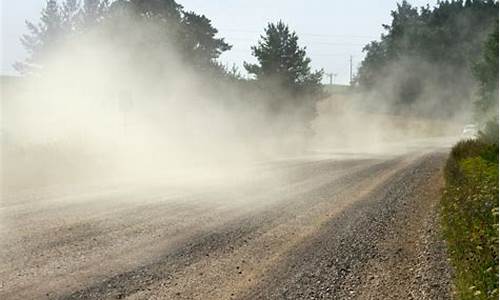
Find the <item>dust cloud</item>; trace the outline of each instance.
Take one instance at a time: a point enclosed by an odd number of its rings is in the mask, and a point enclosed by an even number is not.
[[[380,74],[374,75],[376,84],[361,86],[337,88],[330,96],[318,102],[316,107],[317,117],[311,124],[316,136],[309,147],[325,152],[333,148],[346,152],[369,153],[400,153],[415,150],[416,146],[431,146],[445,147],[450,146],[458,140],[464,125],[474,123],[474,91],[477,91],[477,84],[469,69],[444,63],[431,63],[422,59],[403,56],[380,70]]]
[[[21,189],[64,184],[133,181],[148,181],[157,178],[180,178],[202,181],[208,177],[229,179],[236,177],[232,170],[257,161],[268,160],[283,155],[291,155],[304,149],[303,127],[298,115],[288,114],[270,114],[257,93],[251,95],[228,80],[218,80],[186,63],[175,47],[167,43],[159,44],[150,42],[154,35],[165,29],[152,24],[133,23],[126,26],[131,29],[125,38],[113,36],[101,29],[91,30],[78,38],[59,44],[52,49],[50,57],[46,57],[46,67],[34,75],[2,84],[2,195]]]
[[[355,152],[389,152],[395,143],[403,144],[415,139],[442,136],[458,130],[458,123],[392,115],[389,102],[377,101],[385,96],[354,92],[350,88],[342,93],[336,93],[316,103],[316,116],[312,121],[303,115],[303,106],[277,112],[269,108],[261,93],[241,86],[230,80],[220,80],[210,72],[205,72],[186,63],[178,49],[167,43],[153,43],[154,36],[166,30],[153,24],[132,23],[125,25],[129,30],[126,37],[96,29],[54,46],[46,60],[46,67],[34,75],[2,84],[2,196],[23,189],[65,184],[116,182],[146,182],[159,179],[204,181],[210,179],[229,181],[256,162],[320,152],[336,151]]]
[[[399,154],[426,148],[450,146],[460,138],[460,134],[464,124],[471,122],[472,110],[451,110],[440,107],[440,100],[434,96],[427,94],[423,100],[419,100],[411,109],[404,111],[398,111],[398,106],[390,96],[383,97],[374,90],[365,90],[346,88],[342,91],[338,91],[316,104],[317,116],[310,124],[314,132],[314,137],[309,143],[309,150],[325,153],[334,151],[343,153],[374,154]],[[431,111],[435,114],[447,115],[449,117],[436,117],[431,114],[421,113],[423,111]]]

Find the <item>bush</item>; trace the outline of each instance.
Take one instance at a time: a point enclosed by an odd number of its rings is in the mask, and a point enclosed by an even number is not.
[[[480,140],[471,140],[458,143],[452,150],[446,166],[446,185],[441,204],[441,214],[443,226],[443,232],[448,244],[449,255],[454,269],[456,291],[459,299],[498,299],[498,175],[498,145],[490,144]]]
[[[462,160],[473,157],[480,157],[489,162],[498,164],[498,150],[499,152],[498,144],[493,144],[485,142],[483,139],[470,139],[468,140],[460,141],[452,148],[445,170],[445,177],[448,183],[457,183],[463,176],[458,164]]]

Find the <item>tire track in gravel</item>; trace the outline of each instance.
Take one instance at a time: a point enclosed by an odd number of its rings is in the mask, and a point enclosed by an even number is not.
[[[285,253],[309,236],[313,235],[322,225],[345,207],[383,182],[409,163],[407,159],[397,159],[375,164],[332,181],[327,181],[311,189],[284,199],[278,203],[248,216],[214,230],[210,233],[197,239],[191,244],[153,264],[108,280],[98,285],[71,295],[69,298],[119,298],[142,299],[225,299],[237,295],[240,291],[250,289],[283,258]]]
[[[225,231],[225,224],[235,224],[259,210],[265,211],[267,206],[274,205],[297,194],[335,180],[378,163],[378,160],[361,160],[339,161],[333,160],[294,162],[279,165],[267,164],[260,168],[259,178],[233,186],[209,186],[173,197],[169,186],[156,189],[126,189],[118,193],[106,192],[90,192],[91,196],[84,195],[58,199],[51,196],[45,200],[25,202],[21,196],[19,204],[11,204],[0,208],[2,224],[2,241],[5,246],[0,249],[0,299],[36,298],[56,298],[73,291],[85,288],[135,270],[142,266],[150,265],[208,235]],[[263,184],[261,177],[265,179],[271,175],[282,177],[276,187],[271,183]]]
[[[0,275],[0,299],[34,298],[63,299],[274,299],[334,298],[339,299],[362,297],[368,299],[374,295],[366,292],[375,287],[374,281],[359,274],[392,270],[395,263],[385,264],[396,242],[405,231],[394,230],[395,226],[404,227],[400,215],[420,218],[427,210],[414,214],[407,211],[416,201],[411,197],[442,164],[442,155],[423,155],[416,153],[394,158],[344,160],[286,161],[260,166],[261,178],[255,181],[242,181],[238,185],[211,187],[186,194],[181,193],[166,200],[168,189],[138,190],[122,201],[106,203],[84,211],[84,199],[75,206],[64,202],[63,210],[37,205],[36,212],[30,212],[29,206],[6,208],[2,213],[12,212],[13,225],[16,211],[29,218],[19,222],[34,228],[20,231],[24,236],[7,239],[14,250],[0,251],[3,257],[21,252],[28,258],[13,261]],[[424,230],[421,235],[408,235],[404,240],[428,238],[419,249],[431,253],[435,250],[433,237]],[[421,259],[420,274],[443,270],[424,263],[425,255]],[[51,217],[56,221],[37,227],[37,222]],[[15,278],[16,274],[9,270],[24,271],[23,276]],[[436,225],[429,220],[426,228],[434,229]],[[383,283],[391,282],[391,276],[385,276]],[[99,198],[90,198],[91,203],[99,203]],[[118,198],[122,196],[111,193],[109,197]],[[280,180],[266,181],[275,176]]]
[[[433,154],[426,156],[404,169],[399,171],[387,182],[374,190],[332,219],[315,235],[288,253],[287,258],[263,279],[259,285],[241,294],[236,298],[251,299],[450,299],[450,272],[443,243],[439,238],[435,207],[440,195],[441,167],[446,156],[442,154]]]

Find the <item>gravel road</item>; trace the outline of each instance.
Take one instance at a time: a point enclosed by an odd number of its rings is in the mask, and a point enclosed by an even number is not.
[[[421,151],[403,155],[332,158],[300,158],[262,163],[217,180],[192,183],[158,182],[147,185],[130,184],[87,188],[69,187],[26,191],[4,196],[0,206],[0,299],[450,299],[450,271],[446,260],[445,247],[439,236],[436,206],[443,183],[441,172],[446,156],[445,152]]]

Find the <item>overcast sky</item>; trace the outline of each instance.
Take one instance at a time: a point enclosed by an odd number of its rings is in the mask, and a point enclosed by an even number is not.
[[[323,68],[326,73],[337,73],[336,83],[347,83],[349,79],[349,58],[352,54],[355,69],[363,57],[362,49],[365,44],[372,40],[378,39],[383,30],[381,25],[390,22],[390,11],[394,9],[398,1],[392,0],[277,0],[178,0],[185,8],[207,16],[219,30],[220,36],[225,38],[234,47],[220,58],[222,62],[231,66],[235,63],[241,70],[243,61],[254,62],[250,49],[257,41],[267,22],[275,22],[281,19],[297,32],[300,44],[307,47],[307,52],[315,69]],[[26,32],[25,20],[37,21],[46,0],[1,0],[1,21],[2,43],[0,56],[1,58],[1,74],[16,74],[12,67],[13,62],[24,59],[26,54],[19,42],[19,37]],[[435,1],[421,0],[409,0],[413,5],[422,6],[428,3],[435,4]]]

